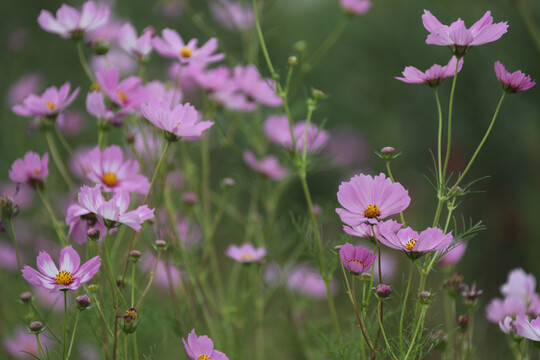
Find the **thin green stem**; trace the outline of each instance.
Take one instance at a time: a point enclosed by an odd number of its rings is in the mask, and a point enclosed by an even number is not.
[[[490,124],[485,134],[473,155],[467,166],[456,182],[452,188],[451,192],[455,190],[456,188],[462,181],[469,170],[488,137],[492,129],[499,112],[502,103],[506,95],[506,92],[503,92],[495,111]]]
[[[134,306],[135,287],[135,276],[136,268],[133,263],[132,268],[131,287],[131,300],[130,304],[132,309]]]
[[[71,353],[74,340],[77,327],[78,323],[79,316],[81,312],[80,309],[77,313],[76,318],[74,325],[70,342],[70,344],[66,360],[68,360],[70,356]]]
[[[406,355],[405,356],[404,360],[408,359],[411,352],[415,346],[416,339],[419,331],[420,325],[423,324],[423,320],[425,316],[425,314],[427,310],[427,306],[422,306],[422,308],[420,316],[420,321],[417,322],[413,335],[410,346]]]
[[[380,311],[380,306],[379,309],[378,314],[379,324],[383,337],[384,340],[389,353],[392,357],[393,359],[398,360],[396,356],[394,354],[391,348],[386,335],[383,325],[382,319],[382,315]],[[381,302],[380,299],[379,302]]]
[[[19,255],[18,244],[14,229],[12,219],[10,215],[7,219],[8,221],[11,234],[14,244],[15,251],[16,253],[17,265],[18,269],[18,273],[21,274],[20,257]]]
[[[134,360],[139,360],[138,349],[138,345],[136,337],[136,332],[134,332],[131,337],[132,337],[133,346],[133,350]]]
[[[65,290],[62,290],[64,295],[64,317],[63,334],[62,349],[63,347],[62,355],[62,359],[66,359],[66,354],[67,326],[67,289],[63,289]]]
[[[158,173],[163,162],[165,158],[165,156],[172,142],[168,141],[160,158],[157,165],[155,170],[147,193],[144,199],[142,205],[146,204],[148,200],[150,195]]]
[[[49,203],[47,199],[44,195],[40,186],[36,186],[35,188],[50,217],[58,237],[63,247],[67,245],[67,239]]]
[[[439,187],[439,191],[442,191],[444,186],[442,175],[442,113],[440,101],[438,93],[438,88],[435,86],[434,90],[437,107],[438,113],[438,128],[437,159],[438,169]]]
[[[313,68],[333,46],[339,38],[345,29],[349,21],[350,17],[349,16],[345,16],[341,18],[327,38],[326,38],[320,46],[313,54],[305,63],[307,65],[311,68]]]
[[[76,192],[76,187],[73,182],[66,168],[63,163],[60,155],[56,146],[54,139],[50,130],[46,130],[45,135],[52,158],[62,177],[68,186],[71,192],[74,193]]]
[[[43,348],[39,339],[39,335],[40,334],[36,333],[36,338],[38,349],[38,355],[40,359],[41,360],[41,354],[42,352],[45,359],[47,359],[48,358]]]
[[[447,133],[447,146],[443,170],[441,177],[441,183],[444,184],[445,182],[447,168],[450,156],[451,146],[452,121],[453,105],[455,90],[456,85],[460,59],[457,59],[456,64],[455,72],[452,85],[449,104],[448,122]]]
[[[77,49],[79,60],[84,71],[87,76],[91,82],[94,82],[95,80],[94,76],[91,70],[90,69],[85,57],[84,54],[82,46],[83,46],[83,42],[84,41],[81,40],[77,41]]]
[[[56,124],[54,126],[55,133],[60,142],[69,155],[73,158],[83,172],[86,174],[87,170],[80,160],[76,153],[74,152],[72,148],[69,144],[67,140],[62,133]]]
[[[270,71],[272,76],[275,75],[275,71],[270,58],[265,42],[260,23],[258,13],[257,0],[252,0],[252,4],[253,8],[255,22],[257,33],[259,39],[259,43],[268,67]]]
[[[366,343],[372,352],[375,353],[375,349],[372,344],[369,335],[370,334],[366,332],[365,326],[359,311],[358,309],[355,291],[355,277],[353,274],[352,281],[352,289],[348,288],[349,291],[352,295],[352,301],[353,305],[359,324],[362,334],[366,342]]]
[[[135,308],[139,308],[143,300],[151,286],[155,277],[155,276],[160,259],[161,255],[161,251],[159,251],[153,271],[151,272],[149,280],[142,294],[135,307]]]
[[[403,345],[403,324],[407,302],[410,290],[414,265],[414,264],[411,260],[411,262],[407,284],[406,290],[402,306],[399,325],[399,330],[400,352],[400,357],[402,357],[404,348]]]
[[[304,170],[304,172],[307,166],[307,152],[308,140],[309,128],[312,116],[313,113],[316,107],[315,101],[314,99],[310,99],[309,101],[308,99],[308,110],[306,120],[304,139],[302,154],[302,166]]]

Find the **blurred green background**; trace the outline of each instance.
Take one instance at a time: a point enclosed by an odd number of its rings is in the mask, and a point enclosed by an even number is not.
[[[432,165],[430,151],[436,151],[436,110],[433,91],[426,86],[405,84],[394,79],[409,64],[424,70],[434,63],[445,64],[451,56],[447,48],[424,44],[427,33],[421,22],[422,9],[428,9],[445,25],[461,17],[469,26],[490,9],[496,22],[509,21],[509,31],[499,41],[471,49],[458,79],[454,111],[453,150],[450,170],[457,172],[463,169],[488,125],[502,90],[493,71],[493,63],[499,59],[511,72],[520,69],[534,78],[540,74],[540,55],[515,6],[516,2],[511,0],[401,1],[376,0],[367,15],[351,20],[342,36],[328,54],[305,79],[305,86],[292,101],[295,114],[301,114],[304,108],[304,94],[312,87],[323,90],[328,96],[315,115],[315,121],[331,130],[343,125],[355,127],[367,141],[367,154],[357,154],[368,159],[357,167],[346,169],[342,172],[324,171],[310,181],[316,201],[321,202],[330,221],[325,225],[325,239],[333,242],[340,234],[341,225],[332,208],[338,206],[335,195],[340,182],[359,172],[375,174],[383,170],[384,163],[372,152],[386,146],[393,146],[403,154],[393,164],[393,174],[410,192],[412,203],[407,212],[409,223],[420,228],[430,225],[436,202],[434,192],[424,175],[429,175]],[[494,296],[500,296],[499,288],[512,268],[520,267],[540,277],[540,237],[538,229],[540,210],[540,91],[537,86],[529,91],[507,97],[491,136],[469,175],[468,180],[490,175],[473,187],[481,192],[466,196],[457,213],[475,221],[482,220],[487,228],[471,241],[464,259],[458,266],[468,284],[475,280],[484,291],[479,310],[476,337],[479,359],[502,358],[500,354],[507,354],[499,327],[484,320],[485,306]],[[54,11],[63,3],[59,1],[0,1],[0,70],[0,100],[3,104],[0,114],[0,181],[7,181],[10,164],[30,149],[43,153],[47,146],[39,132],[27,133],[27,120],[14,115],[4,101],[9,86],[27,72],[38,71],[43,74],[46,86],[61,85],[65,80],[83,88],[74,106],[83,110],[88,81],[81,70],[73,43],[39,29],[36,19],[42,7]],[[286,71],[287,57],[294,54],[293,44],[305,40],[309,51],[315,50],[343,15],[338,2],[329,0],[277,0],[264,3],[263,26],[271,57],[283,75]],[[172,19],[161,16],[162,3],[146,0],[117,0],[113,10],[119,18],[131,21],[139,30],[150,24],[158,31],[167,26],[176,29],[187,38],[194,37],[207,38],[186,15]],[[238,34],[220,30],[221,39],[233,52],[241,49]],[[95,141],[94,122],[88,117],[85,132],[73,141],[89,144]],[[212,22],[205,0],[191,0],[192,5],[204,21]],[[447,81],[439,88],[445,119],[451,82]],[[13,33],[22,29],[25,34],[16,52],[9,48]],[[534,18],[540,20],[540,1],[526,1]],[[441,290],[440,275],[436,274],[428,280],[430,289]],[[438,325],[439,314],[432,313],[432,325]],[[163,74],[164,69],[154,69],[150,76]],[[67,2],[79,7],[82,2]]]

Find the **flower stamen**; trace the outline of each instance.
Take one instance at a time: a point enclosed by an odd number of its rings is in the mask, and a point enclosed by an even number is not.
[[[54,110],[56,108],[56,104],[50,101],[48,101],[47,100],[46,105],[50,110]]]
[[[212,360],[211,358],[204,354],[202,354],[198,356],[197,359],[200,360]]]
[[[180,51],[181,56],[186,58],[190,58],[192,55],[192,50],[187,47],[184,46]]]
[[[376,218],[380,216],[380,211],[377,205],[369,204],[366,209],[365,212],[365,217],[370,218]]]
[[[69,285],[73,280],[73,275],[71,275],[69,271],[65,270],[60,270],[55,278],[55,280],[56,284],[61,285]]]
[[[126,103],[127,99],[127,95],[123,92],[119,90],[117,90],[117,93],[120,98],[120,100],[123,102],[121,103]]]
[[[117,183],[118,181],[117,177],[114,173],[110,172],[108,172],[104,174],[102,178],[102,182],[106,185],[110,187],[114,187]]]
[[[419,239],[410,239],[405,245],[406,249],[410,251],[413,249],[416,244],[418,240]]]

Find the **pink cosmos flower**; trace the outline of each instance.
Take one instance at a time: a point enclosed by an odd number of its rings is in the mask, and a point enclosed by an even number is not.
[[[340,247],[339,253],[341,260],[344,265],[349,271],[359,274],[363,272],[367,269],[371,269],[371,267],[375,259],[374,253],[361,246],[354,246],[348,242]]]
[[[403,72],[403,77],[394,77],[397,79],[406,83],[425,84],[429,85],[431,87],[437,87],[443,79],[454,76],[456,69],[457,58],[453,56],[445,67],[435,64],[432,66],[424,73],[418,69],[412,66],[407,66]],[[460,73],[464,61],[462,57],[459,61],[458,70]]]
[[[523,313],[518,313],[516,320],[516,327],[518,335],[536,342],[540,342],[540,316],[533,320],[529,320],[529,318]]]
[[[9,175],[10,179],[15,182],[27,184],[31,186],[39,185],[43,184],[48,175],[48,153],[45,153],[42,158],[36,153],[30,151],[26,153],[23,159],[17,159],[12,165]]]
[[[409,227],[400,230],[396,233],[392,231],[392,225],[384,223],[379,225],[379,231],[381,236],[379,240],[382,244],[395,249],[404,251],[413,258],[417,258],[427,252],[444,250],[450,245],[453,240],[451,232],[445,235],[441,229],[437,228],[428,228],[419,234]]]
[[[29,353],[37,357],[38,355],[38,348],[36,338],[36,336],[27,332],[23,327],[17,327],[12,337],[5,337],[3,341],[7,353],[17,359],[29,359]],[[39,337],[41,345],[45,349],[49,349],[49,353],[54,342],[42,335]]]
[[[102,218],[99,217],[92,213],[88,213],[86,209],[77,204],[72,204],[67,208],[66,223],[69,227],[68,237],[72,237],[77,243],[82,244],[87,242],[87,232],[91,229],[97,229],[100,233],[98,241],[102,240],[106,233],[107,229],[103,222]]]
[[[291,135],[288,119],[286,115],[270,115],[265,121],[263,125],[266,135],[271,141],[288,149],[292,149],[293,145]],[[325,145],[328,140],[329,136],[327,131],[320,129],[315,125],[310,122],[307,133],[307,145],[306,149],[308,153],[314,153],[320,150]],[[306,120],[293,124],[293,132],[295,137],[297,150],[301,153],[303,152],[304,144],[306,137]]]
[[[145,59],[152,50],[152,40],[154,33],[150,28],[145,29],[140,37],[138,37],[134,27],[129,23],[125,23],[121,28],[118,37],[118,43],[125,51],[134,56],[138,59],[141,60]]]
[[[23,76],[10,86],[7,92],[7,103],[12,107],[24,101],[25,98],[31,94],[36,93],[42,90],[43,86],[43,78],[40,73],[34,72],[36,73],[29,73]]]
[[[182,64],[195,63],[204,66],[210,63],[219,61],[225,58],[225,54],[221,53],[217,54],[213,54],[218,48],[218,41],[216,38],[212,38],[206,42],[202,47],[197,47],[198,39],[192,39],[186,44],[178,33],[174,30],[166,28],[167,29],[162,30],[162,38],[157,36],[152,39],[152,44],[157,52],[163,56],[176,59]]]
[[[217,91],[224,92],[232,92],[236,89],[236,85],[232,78],[232,74],[231,69],[225,66],[219,66],[219,67],[207,70],[206,71],[200,67],[191,66],[190,68],[192,69],[191,74],[199,86],[204,89],[215,92]]]
[[[101,192],[101,185],[97,184],[92,188],[84,185],[78,195],[78,202],[81,207],[80,211],[72,215],[75,216],[81,216],[93,214],[99,217],[108,228],[118,227],[120,224],[124,224],[140,233],[142,223],[147,220],[154,218],[154,209],[149,209],[147,205],[143,205],[132,211],[127,211],[129,206],[130,200],[129,193],[125,192],[118,192],[107,202]]]
[[[176,141],[181,138],[194,139],[200,138],[205,130],[209,128],[213,125],[213,121],[200,121],[200,115],[193,106],[188,103],[175,105],[172,109],[170,105],[162,101],[155,99],[151,99],[148,103],[141,105],[140,113],[154,125],[165,132],[166,138],[170,141]]]
[[[107,69],[101,68],[96,73],[96,78],[100,87],[111,100],[117,105],[124,109],[131,109],[136,107],[142,103],[148,100],[148,93],[142,85],[142,81],[139,77],[131,76],[119,82],[119,70],[113,66]]]
[[[382,172],[380,175],[373,177],[361,174],[353,177],[347,182],[342,182],[337,193],[338,201],[345,209],[339,208],[335,210],[339,214],[341,221],[350,226],[354,227],[366,222],[371,224],[375,224],[379,221],[387,217],[398,213],[406,209],[409,205],[411,200],[407,192],[400,183],[393,183],[391,179],[387,178]]]
[[[504,333],[509,334],[516,334],[517,332],[516,321],[511,317],[510,316],[506,316],[503,320],[499,321],[499,327]]]
[[[500,81],[505,92],[510,93],[514,93],[527,90],[531,88],[535,85],[535,81],[531,79],[529,75],[526,75],[519,70],[512,73],[507,71],[502,63],[496,60],[494,67],[497,78]]]
[[[349,13],[353,15],[362,15],[368,12],[372,5],[371,1],[367,0],[341,0],[340,2],[342,7]]]
[[[507,22],[502,22],[493,24],[493,18],[490,11],[486,12],[483,17],[470,27],[470,29],[467,29],[463,20],[459,19],[449,26],[443,25],[428,10],[424,10],[422,17],[424,27],[430,32],[425,43],[430,44],[444,46],[452,46],[454,55],[461,57],[464,55],[468,47],[480,45],[498,40],[507,30],[508,26]]]
[[[286,286],[288,290],[297,292],[304,295],[317,299],[324,299],[327,297],[326,286],[320,274],[313,268],[307,265],[298,265],[287,272]],[[338,289],[336,281],[331,281],[331,291],[334,296]]]
[[[527,311],[527,307],[525,302],[523,299],[508,297],[503,300],[498,298],[493,299],[487,307],[486,310],[486,316],[488,320],[494,323],[498,323],[503,320],[508,316],[515,317],[518,313]]]
[[[120,126],[122,119],[127,115],[127,111],[122,110],[116,113],[113,112],[112,108],[106,105],[104,98],[103,93],[99,91],[93,91],[88,94],[86,100],[86,108],[89,113],[98,119],[106,123],[112,124],[114,126]]]
[[[259,247],[255,248],[251,243],[246,243],[240,246],[230,245],[226,252],[227,256],[237,261],[242,263],[246,263],[261,262],[263,257],[266,255],[266,249],[263,247]]]
[[[444,254],[439,260],[438,264],[439,266],[448,267],[453,266],[459,262],[463,256],[467,247],[467,243],[465,242],[460,242],[460,243]]]
[[[64,38],[81,39],[84,33],[88,31],[93,30],[103,25],[107,22],[109,15],[109,8],[105,7],[98,9],[93,1],[88,1],[83,4],[81,13],[69,5],[64,4],[56,11],[56,19],[48,10],[42,10],[37,20],[39,25],[46,31],[57,34]]]
[[[278,160],[275,156],[268,156],[259,161],[254,154],[250,151],[244,151],[243,156],[244,160],[247,165],[264,176],[268,177],[269,179],[277,181],[282,179],[288,175],[288,169],[281,166]]]
[[[513,270],[509,273],[508,278],[506,283],[502,285],[500,289],[501,293],[507,297],[511,297],[520,298],[527,300],[534,294],[535,294],[536,280],[533,274],[527,274],[522,268],[518,268]]]
[[[237,65],[233,71],[233,79],[236,86],[236,90],[246,95],[252,102],[256,102],[271,107],[277,107],[282,105],[282,99],[274,93],[275,85],[274,80],[262,78],[258,70],[254,65],[251,64],[246,66]]]
[[[228,357],[223,353],[219,351],[214,349],[214,345],[212,340],[206,335],[201,336],[197,336],[194,329],[188,336],[188,340],[187,342],[182,338],[184,345],[186,353],[190,359],[195,360],[200,360],[204,359],[213,360],[228,360]]]
[[[101,264],[100,257],[96,256],[80,266],[80,258],[77,252],[71,246],[67,246],[60,251],[59,270],[56,266],[49,254],[45,251],[41,251],[36,261],[39,272],[27,265],[23,266],[22,273],[24,278],[33,285],[40,286],[53,292],[60,290],[68,290],[75,291],[83,284],[91,280],[93,276],[97,273]]]
[[[86,124],[85,117],[82,111],[74,110],[67,110],[67,111],[60,113],[57,119],[57,123],[58,129],[68,136],[75,136],[80,134],[84,128]]]
[[[124,161],[123,153],[120,147],[113,145],[106,148],[102,151],[96,146],[85,158],[85,166],[88,171],[86,175],[90,180],[103,186],[103,191],[108,192],[112,191],[116,192],[137,192],[141,194],[146,194],[149,188],[150,184],[146,176],[138,174],[139,164],[137,160],[128,160]]]
[[[117,68],[121,76],[127,76],[133,74],[137,70],[138,66],[137,60],[136,60],[131,56],[126,53],[126,52],[115,47],[110,49],[106,56],[93,56],[90,60],[90,66],[93,72],[96,72],[101,69],[107,69],[112,67]]]
[[[177,104],[182,102],[183,98],[183,94],[180,88],[171,87],[167,88],[167,87],[163,82],[157,81],[153,81],[148,83],[145,87],[149,94],[149,99],[155,99],[169,105],[171,109]]]
[[[230,30],[247,30],[253,27],[254,23],[254,17],[252,7],[238,1],[222,0],[218,0],[211,3],[210,8],[211,12],[214,17],[221,25]]]
[[[382,223],[380,223],[372,228],[369,224],[365,223],[361,223],[361,224],[357,226],[351,227],[344,225],[343,230],[348,234],[354,236],[365,238],[373,238],[374,235],[378,240],[380,237],[379,227]],[[387,228],[393,230],[391,231],[396,232],[402,228],[402,224],[401,224],[396,221],[392,220],[388,220],[383,223],[387,225]]]
[[[31,117],[35,117],[54,116],[71,104],[79,93],[79,88],[75,89],[71,95],[69,95],[71,84],[67,82],[59,88],[53,86],[46,89],[44,93],[40,96],[33,94],[28,95],[24,100],[22,104],[13,106],[12,111],[20,116]]]

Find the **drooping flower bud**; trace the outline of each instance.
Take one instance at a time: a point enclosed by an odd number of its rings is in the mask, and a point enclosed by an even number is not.
[[[383,284],[379,284],[376,289],[376,293],[377,295],[380,299],[384,299],[391,295],[392,291],[391,287],[388,285]]]

